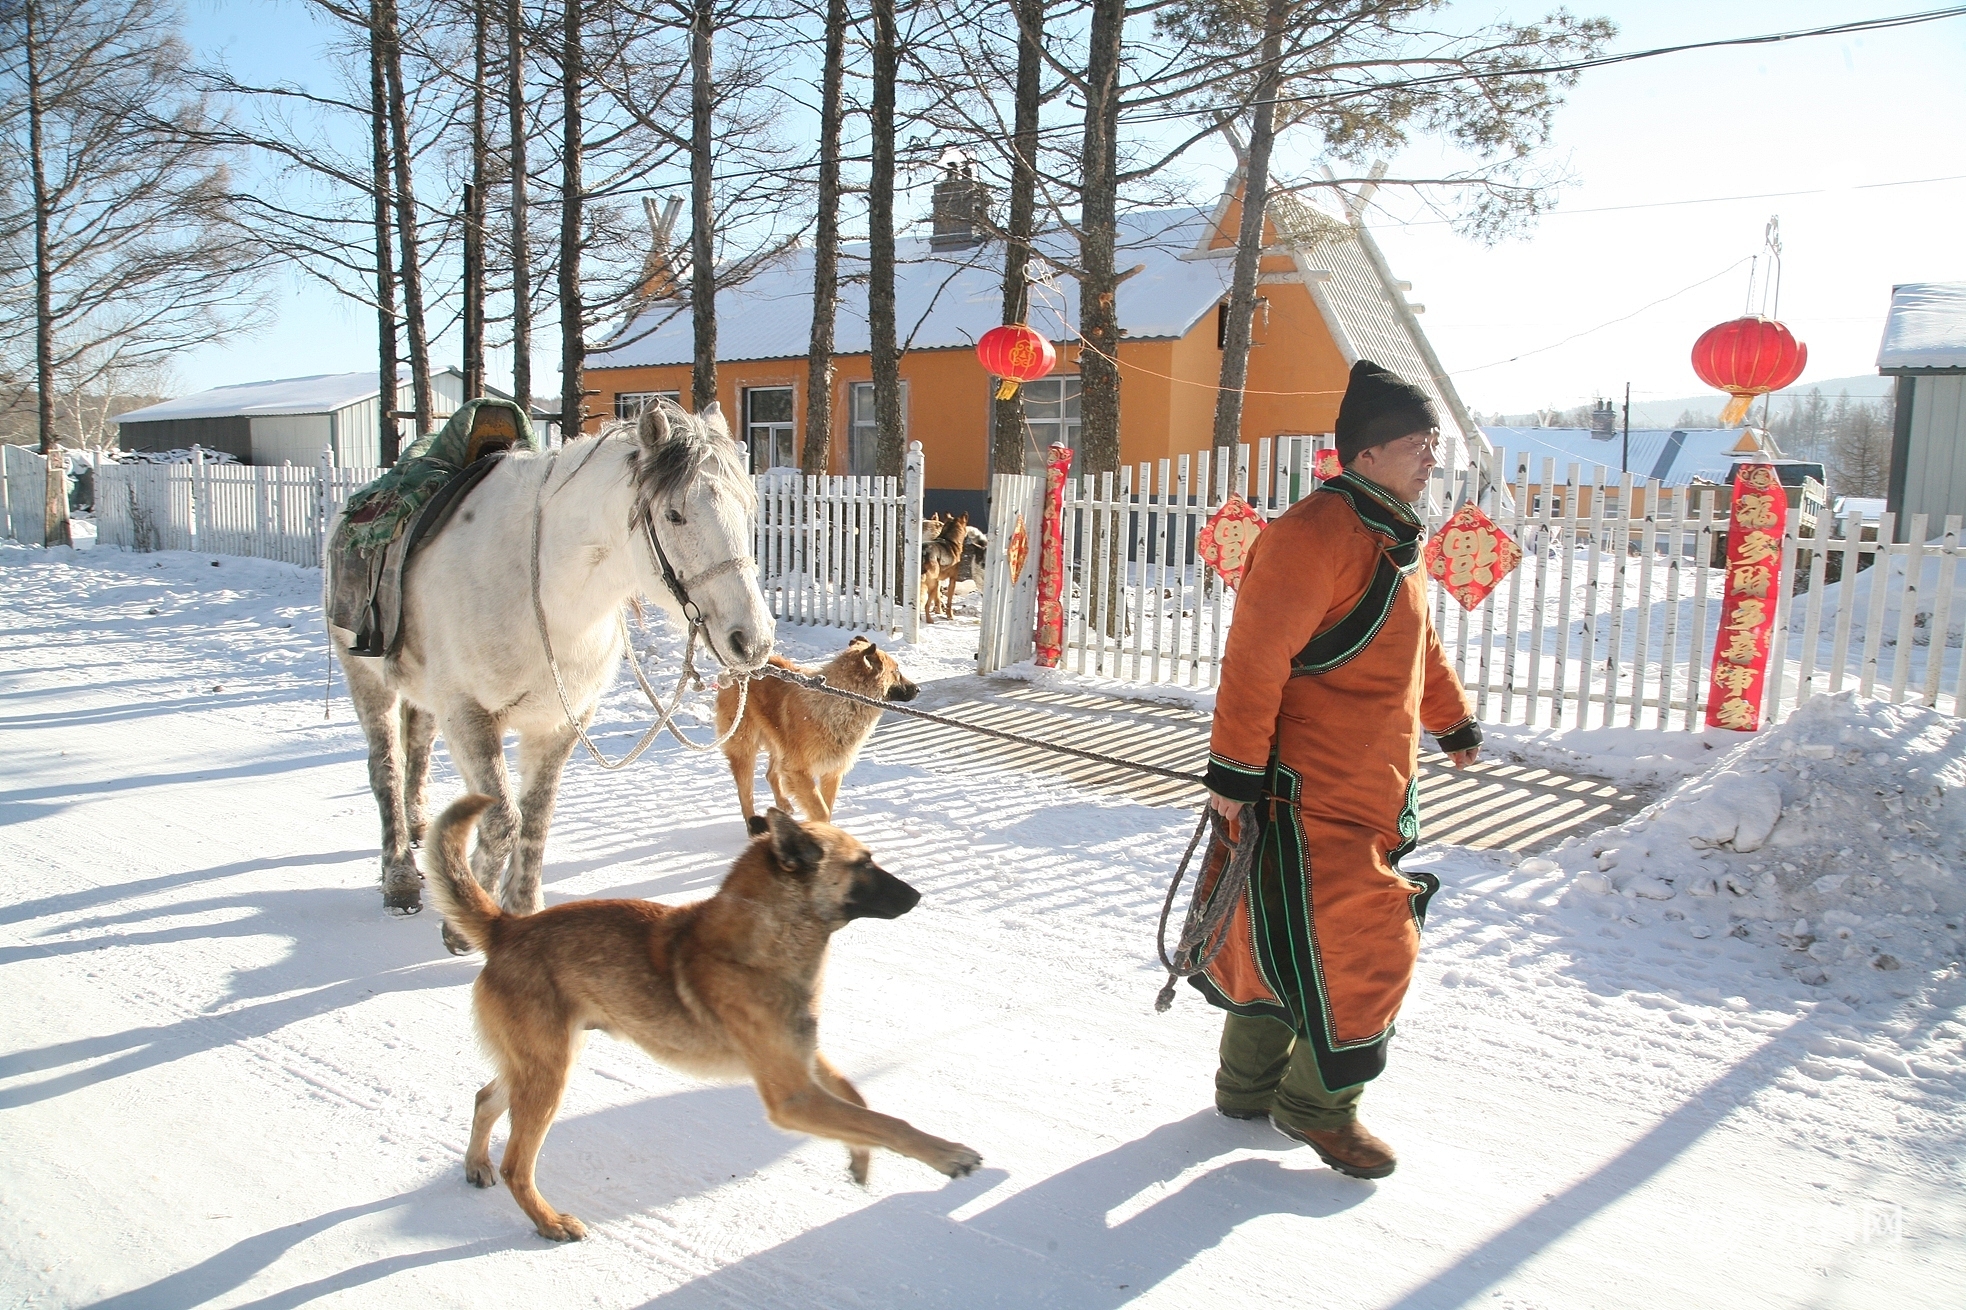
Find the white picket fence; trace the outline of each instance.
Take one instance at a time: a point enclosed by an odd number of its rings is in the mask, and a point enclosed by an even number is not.
[[[46,458],[24,445],[7,443],[0,445],[0,530],[11,539],[39,544],[43,541],[45,526]]]
[[[903,478],[807,478],[777,469],[755,477],[759,508],[754,547],[762,588],[775,617],[784,622],[822,624],[893,633],[914,641],[919,591],[924,463],[920,443],[910,443]],[[106,465],[96,475],[97,544],[135,550],[186,550],[272,559],[307,567],[319,567],[329,527],[351,493],[380,475],[382,469],[333,467],[325,457],[316,467],[254,466],[210,463]],[[40,506],[35,498],[31,521],[38,541]]]
[[[902,478],[806,476],[793,469],[771,470],[756,476],[758,506],[754,552],[766,601],[778,621],[899,633],[908,642],[916,640],[920,589],[924,460],[920,442],[909,443]]]
[[[1522,565],[1471,612],[1433,586],[1434,620],[1445,650],[1485,722],[1691,729],[1702,722],[1725,576],[1712,562],[1726,533],[1726,493],[1698,501],[1688,489],[1572,465],[1560,474],[1547,459],[1539,471],[1498,451],[1497,467],[1514,471],[1509,496],[1490,496],[1484,507],[1525,550]],[[1210,688],[1219,681],[1221,652],[1234,612],[1234,594],[1194,556],[1194,537],[1233,487],[1270,517],[1312,490],[1313,441],[1291,439],[1284,449],[1242,446],[1227,478],[1205,453],[1068,482],[1064,511],[1067,572],[1062,669],[1116,680]],[[1924,518],[1912,522],[1906,543],[1892,543],[1895,525],[1818,524],[1816,535],[1791,511],[1785,539],[1766,716],[1777,723],[1808,697],[1854,687],[1863,695],[1957,712],[1966,704],[1966,667],[1960,659],[1961,629],[1966,627],[1966,578],[1958,574],[1960,523],[1948,519],[1939,540],[1927,542]],[[1016,596],[998,548],[1006,536],[993,515],[991,570],[986,571],[981,672],[1029,658],[1032,603]],[[1465,472],[1437,475],[1422,518],[1429,536],[1473,491]],[[1035,504],[1040,492],[999,477],[992,504]],[[1016,583],[1034,586],[1035,561]],[[1032,557],[1038,550],[1036,516],[1031,517]]]
[[[380,469],[334,467],[325,457],[315,466],[254,466],[212,463],[104,465],[96,474],[95,510],[99,545],[136,550],[186,550],[271,559],[306,567],[320,566],[327,530],[350,494],[382,473]]]

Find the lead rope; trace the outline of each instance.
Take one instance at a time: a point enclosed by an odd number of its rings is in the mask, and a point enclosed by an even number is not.
[[[535,501],[529,571],[531,599],[548,666],[568,726],[598,765],[608,771],[616,771],[636,761],[666,727],[684,747],[697,751],[717,749],[729,740],[741,723],[747,699],[748,679],[740,683],[738,711],[729,730],[712,742],[701,745],[690,741],[675,725],[673,716],[690,686],[701,689],[704,684],[693,663],[693,654],[701,622],[689,624],[681,674],[670,704],[665,708],[644,674],[635,653],[624,615],[617,613],[621,636],[636,681],[658,716],[634,746],[620,759],[610,762],[593,742],[574,712],[553,649],[541,591],[540,551],[546,490],[558,452],[550,457]]]
[[[1257,838],[1253,807],[1244,805],[1239,818],[1240,837],[1232,845],[1229,840],[1227,820],[1211,806],[1205,809],[1167,892],[1158,923],[1156,945],[1161,963],[1168,971],[1168,978],[1155,999],[1155,1012],[1166,1012],[1172,1005],[1178,980],[1201,972],[1210,966],[1226,944],[1228,916],[1242,899],[1253,869]],[[1209,834],[1209,854],[1219,845],[1229,852],[1226,864],[1212,887],[1205,891],[1198,873],[1195,888],[1172,959],[1166,947],[1165,933],[1174,899],[1205,832]],[[1204,871],[1209,859],[1204,855]]]

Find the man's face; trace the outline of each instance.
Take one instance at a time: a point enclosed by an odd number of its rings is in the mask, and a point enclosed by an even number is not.
[[[1360,474],[1409,502],[1417,502],[1424,493],[1431,473],[1438,463],[1439,432],[1436,428],[1418,432],[1360,451],[1354,458],[1353,465]]]

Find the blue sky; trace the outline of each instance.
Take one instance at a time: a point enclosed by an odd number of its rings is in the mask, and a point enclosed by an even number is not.
[[[1891,31],[1670,56],[1586,73],[1558,116],[1553,156],[1571,178],[1557,210],[1526,234],[1489,248],[1461,239],[1413,196],[1385,193],[1373,224],[1397,275],[1412,282],[1428,334],[1472,407],[1514,412],[1632,390],[1635,399],[1702,395],[1687,359],[1693,339],[1707,326],[1743,312],[1749,267],[1726,268],[1759,252],[1767,218],[1778,213],[1786,249],[1780,315],[1810,347],[1804,382],[1870,373],[1892,283],[1966,278],[1966,18]],[[246,380],[373,367],[372,316],[313,288],[288,280],[278,289],[276,322],[258,337],[189,354],[178,365],[186,390]],[[1908,0],[1645,0],[1571,6],[1618,22],[1620,51],[1910,12]],[[189,0],[189,38],[202,53],[226,49],[235,67],[304,80],[316,70],[318,36],[296,3]],[[1545,5],[1454,4],[1443,25],[1540,16]],[[1779,192],[1808,193],[1697,204],[1666,203]],[[542,359],[541,391],[551,387],[551,361]],[[492,359],[494,383],[510,360]],[[1283,170],[1309,164],[1285,155]],[[455,362],[453,341],[438,362]]]

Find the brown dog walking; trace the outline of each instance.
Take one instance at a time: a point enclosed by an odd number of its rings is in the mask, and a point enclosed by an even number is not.
[[[528,916],[507,915],[476,883],[465,860],[471,830],[491,799],[468,795],[449,807],[433,826],[431,897],[449,923],[487,958],[472,997],[477,1029],[498,1073],[478,1094],[465,1162],[466,1177],[479,1188],[495,1185],[488,1143],[495,1122],[510,1112],[510,1134],[498,1173],[542,1235],[560,1241],[585,1237],[582,1222],[547,1203],[534,1184],[535,1162],[589,1029],[634,1042],[662,1063],[705,1077],[751,1077],[775,1126],[846,1142],[853,1179],[865,1183],[873,1145],[918,1159],[953,1178],[972,1172],[982,1160],[970,1147],[924,1134],[902,1120],[875,1112],[817,1048],[819,980],[831,935],[857,917],[895,918],[914,907],[920,893],[876,865],[864,845],[829,824],[799,824],[776,808],[768,814],[768,834],[749,843],[714,896],[679,908],[640,900],[594,900],[562,904]]]
[[[807,689],[769,676],[751,682],[741,724],[731,730],[740,703],[736,686],[722,688],[715,703],[718,735],[730,734],[723,748],[735,779],[741,811],[751,833],[764,832],[764,820],[756,816],[753,799],[755,766],[760,751],[767,756],[767,779],[779,808],[791,811],[795,802],[806,818],[830,822],[840,783],[879,720],[881,710]],[[864,636],[856,636],[840,654],[818,668],[803,667],[777,655],[770,659],[771,665],[801,673],[823,675],[828,684],[878,700],[905,702],[915,698],[919,688],[903,674],[895,660]]]

